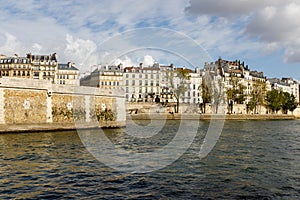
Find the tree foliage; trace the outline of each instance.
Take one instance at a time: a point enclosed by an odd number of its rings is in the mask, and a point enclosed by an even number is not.
[[[205,113],[206,111],[206,104],[211,102],[212,96],[211,98],[211,94],[209,90],[209,87],[205,79],[203,77],[201,85],[199,86],[199,90],[202,97],[202,101],[201,106],[202,112]]]
[[[297,104],[295,96],[288,93],[289,92],[284,92],[276,90],[272,90],[272,91],[267,92],[267,96],[266,98],[267,104],[267,108],[269,108],[274,114],[274,112],[277,113],[280,109],[285,114],[289,113],[287,112],[289,111],[293,112],[297,107]]]
[[[254,110],[255,114],[257,111],[257,106],[259,105],[263,105],[265,104],[266,88],[266,83],[264,82],[258,81],[254,83],[253,86],[250,96],[251,98],[249,104],[249,106],[250,110]]]
[[[231,75],[229,82],[232,87],[228,88],[227,88],[226,92],[227,100],[229,105],[230,111],[228,112],[232,113],[234,103],[243,104],[245,100],[246,95],[245,97],[244,91],[246,88],[243,84],[239,83],[239,79],[238,78]]]
[[[175,112],[178,113],[179,109],[179,105],[180,99],[185,93],[188,89],[188,82],[187,82],[190,78],[189,72],[188,69],[179,69],[174,72],[175,71],[168,71],[167,73],[167,77],[170,81],[171,85],[174,95],[177,104]],[[179,79],[179,83],[176,87],[173,81],[175,76],[176,77]]]
[[[199,88],[202,95],[202,98],[204,106],[205,106],[206,103],[211,103],[213,104],[215,109],[215,113],[218,113],[218,109],[220,104],[224,101],[224,93],[225,95],[224,89],[224,85],[222,79],[223,78],[214,79],[212,75],[210,74],[206,74],[202,79],[202,83]],[[205,114],[205,109],[204,112]]]

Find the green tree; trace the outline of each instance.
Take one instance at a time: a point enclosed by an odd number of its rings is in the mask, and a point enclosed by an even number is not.
[[[267,92],[266,101],[266,107],[272,111],[272,113],[277,113],[282,107],[282,92],[281,92],[277,90],[272,90]]]
[[[297,108],[297,104],[296,99],[294,95],[291,95],[287,92],[283,92],[282,97],[283,95],[282,102],[282,110],[284,114],[287,114],[289,110],[290,111],[292,112]]]
[[[233,109],[234,102],[235,103],[242,104],[245,100],[246,95],[245,97],[244,91],[246,88],[243,84],[239,83],[239,79],[238,78],[231,75],[229,82],[231,86],[231,87],[227,89],[226,93],[227,99],[227,101],[229,105],[229,112],[232,113]]]

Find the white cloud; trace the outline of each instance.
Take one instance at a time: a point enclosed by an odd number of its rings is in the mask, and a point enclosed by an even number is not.
[[[145,55],[142,62],[143,64],[143,66],[147,67],[152,66],[153,66],[153,65],[155,61],[152,56],[148,55]]]
[[[20,54],[24,53],[24,49],[21,44],[14,35],[13,35],[9,33],[5,33],[5,41],[3,46],[0,46],[0,50],[1,54],[6,54],[7,56],[11,56],[15,54]]]
[[[82,69],[84,68],[88,68],[94,64],[97,64],[97,57],[95,54],[97,48],[96,44],[92,41],[91,40],[75,39],[71,35],[67,34],[66,37],[66,41],[67,43],[64,52],[65,57],[67,58],[71,61],[76,63],[78,67]]]
[[[35,43],[32,45],[33,51],[32,53],[40,53],[42,48],[42,46],[40,44],[36,43]]]
[[[259,48],[264,53],[272,53],[282,48],[285,52],[284,57],[284,61],[289,62],[300,62],[300,55],[298,49],[300,49],[299,41],[300,29],[300,25],[298,21],[300,17],[300,2],[295,0],[288,0],[284,1],[278,0],[263,0],[259,1],[245,0],[240,1],[232,0],[213,1],[207,0],[190,0],[190,5],[186,9],[187,13],[201,16],[206,15],[212,17],[210,19],[217,18],[217,20],[222,19],[229,22],[229,28],[217,29],[213,28],[214,31],[209,30],[208,33],[214,34],[222,52],[228,53],[224,44],[229,44],[240,43],[233,48],[237,47],[239,51],[242,51],[241,46],[246,46],[245,43],[248,43],[249,47],[248,52],[250,52],[252,47],[257,47],[251,51],[256,54]],[[218,37],[217,32],[224,34],[224,37]],[[219,40],[226,39],[226,43]],[[209,23],[213,25],[218,23]]]
[[[300,62],[300,53],[298,50],[300,47],[299,34],[300,36],[300,25],[298,21],[300,17],[300,2],[298,3],[292,2],[281,7],[273,8],[266,8],[260,11],[249,24],[246,29],[246,33],[253,37],[258,36],[261,42],[269,44],[268,46],[275,44],[285,50],[284,61],[289,62]]]
[[[124,59],[117,58],[114,62],[114,65],[117,65],[122,64],[124,68],[125,67],[136,66],[136,63],[133,63],[131,59],[132,58],[130,58],[127,56],[125,56]]]
[[[21,55],[31,52],[47,54],[56,52],[60,62],[74,61],[82,71],[90,69],[90,65],[99,64],[112,64],[116,62],[122,62],[126,65],[135,65],[143,61],[145,55],[150,55],[159,62],[167,64],[172,62],[179,63],[184,60],[190,65],[200,65],[211,58],[203,53],[206,49],[215,59],[219,56],[242,59],[252,57],[254,59],[268,53],[280,52],[286,62],[299,62],[300,54],[300,43],[298,37],[300,33],[298,20],[300,11],[299,4],[296,0],[263,0],[259,1],[247,0],[224,0],[220,1],[202,0],[190,0],[179,1],[169,0],[137,1],[133,0],[119,1],[104,0],[100,2],[93,0],[79,1],[67,0],[63,1],[53,0],[49,5],[39,1],[29,0],[25,2],[13,0],[7,2],[0,7],[0,19],[1,23],[0,38],[0,53],[12,54],[17,53]],[[137,34],[126,35],[126,31],[144,27],[162,27],[177,31],[178,35],[166,31],[141,31]],[[150,50],[146,47],[155,47],[155,50]],[[5,33],[9,33],[9,38]]]

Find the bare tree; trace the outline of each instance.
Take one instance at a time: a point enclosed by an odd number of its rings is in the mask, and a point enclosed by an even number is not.
[[[207,73],[203,78],[204,81],[208,88],[209,94],[211,98],[211,101],[214,106],[214,112],[217,113],[219,112],[219,106],[223,103],[224,103],[225,98],[223,97],[225,96],[224,85],[222,77],[214,76],[214,74]]]
[[[172,71],[168,70],[166,73],[166,77],[169,81],[172,89],[173,91],[174,96],[176,100],[176,107],[175,112],[178,113],[179,111],[180,98],[182,98],[182,97],[188,89],[188,80],[190,79],[189,70],[187,69],[178,69],[174,71]],[[176,86],[174,83],[174,79],[176,78],[178,79],[178,83]]]
[[[251,99],[249,103],[250,110],[254,110],[254,113],[257,113],[257,107],[265,104],[266,92],[266,84],[265,82],[257,81],[253,84],[253,88],[250,95],[251,95]]]

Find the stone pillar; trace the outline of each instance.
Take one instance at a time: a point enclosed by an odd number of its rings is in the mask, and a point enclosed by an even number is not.
[[[86,122],[90,122],[91,121],[90,110],[90,96],[87,96],[86,94],[85,99],[85,107],[86,117],[85,115]]]
[[[125,109],[126,111],[125,104],[125,98],[115,97],[116,99],[116,103],[117,117],[116,121],[119,122],[125,122],[126,120],[126,113]]]
[[[4,111],[5,103],[5,99],[4,95],[5,93],[3,88],[0,88],[0,124],[5,124],[5,109]]]

